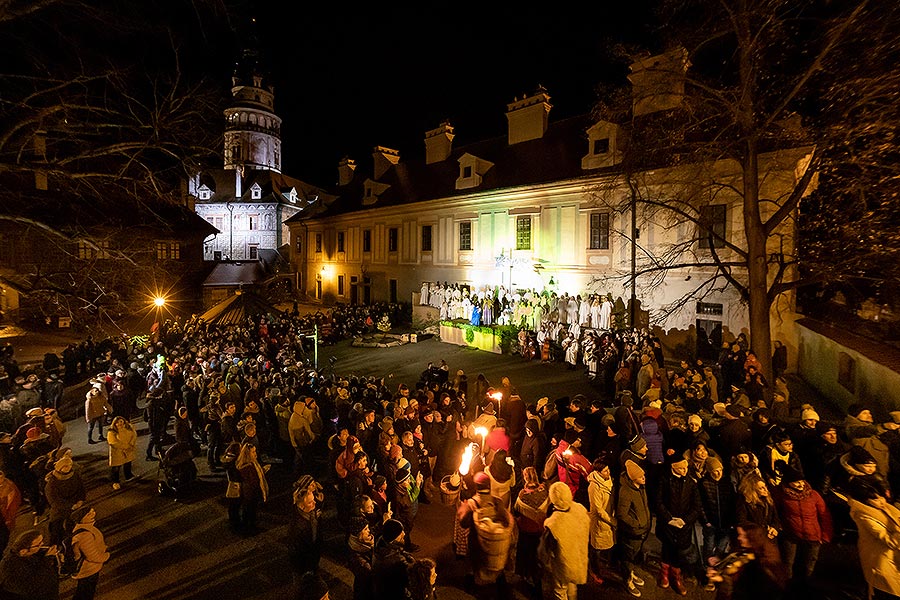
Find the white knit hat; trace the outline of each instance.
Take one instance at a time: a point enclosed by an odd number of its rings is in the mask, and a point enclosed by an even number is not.
[[[801,421],[810,420],[814,420],[819,421],[820,419],[819,415],[815,410],[811,408],[807,408],[802,411],[801,416]]]
[[[549,493],[549,499],[556,509],[565,511],[570,508],[573,498],[572,493],[568,485],[563,482],[555,482],[550,486]]]

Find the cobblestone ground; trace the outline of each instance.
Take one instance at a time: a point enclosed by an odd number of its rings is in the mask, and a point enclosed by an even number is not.
[[[143,462],[147,439],[145,423],[135,420],[140,434],[135,472],[139,478],[115,492],[107,481],[106,444],[87,445],[84,419],[69,421],[66,443],[72,447],[88,488],[88,502],[96,507],[100,528],[106,535],[112,558],[101,574],[98,598],[106,600],[255,599],[293,599],[292,575],[286,557],[290,478],[288,464],[274,464],[270,476],[272,496],[259,515],[260,530],[253,536],[240,536],[228,530],[224,475],[207,473],[204,461],[197,461],[201,476],[191,496],[180,502],[157,494],[157,463]],[[524,363],[517,357],[499,356],[431,341],[380,350],[350,348],[347,342],[319,349],[319,365],[330,365],[329,358],[335,356],[334,371],[339,374],[391,376],[393,382],[413,383],[429,361],[447,360],[452,372],[462,368],[472,380],[480,372],[493,382],[507,375],[528,402],[547,394],[551,399],[582,392],[591,397],[594,391],[582,375],[559,364]],[[465,582],[467,562],[455,559],[450,544],[453,510],[436,500],[420,508],[412,538],[422,547],[418,555],[433,557],[438,564],[440,600],[475,598]],[[864,597],[855,545],[830,545],[823,549],[810,597],[839,599]],[[352,575],[343,565],[344,539],[333,522],[333,501],[325,515],[326,548],[321,567],[334,599],[344,600],[352,597]],[[650,543],[643,598],[676,598],[674,591],[656,589],[653,576],[655,544]],[[632,598],[613,580],[603,586],[582,586],[580,598]],[[524,585],[513,578],[505,597],[528,598]],[[86,385],[68,389],[67,398],[76,405],[83,400]],[[702,591],[692,582],[689,587],[689,598],[714,598],[714,594]],[[71,598],[73,582],[63,581],[63,598]],[[809,397],[810,392],[795,381],[796,397]],[[20,517],[20,526],[31,525],[30,512]],[[478,597],[497,597],[488,591]]]

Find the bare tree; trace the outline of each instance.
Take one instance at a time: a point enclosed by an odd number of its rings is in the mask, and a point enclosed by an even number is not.
[[[671,60],[656,67],[660,80],[683,81],[682,101],[659,112],[635,116],[632,107],[643,101],[655,102],[654,94],[672,95],[672,87],[643,89],[648,98],[633,98],[625,105],[617,95],[597,106],[598,117],[628,126],[628,142],[619,167],[618,188],[631,190],[626,196],[597,193],[600,200],[626,213],[634,207],[664,230],[675,231],[674,240],[639,252],[634,275],[657,280],[676,269],[699,275],[694,289],[676,305],[728,284],[748,306],[751,341],[767,374],[771,373],[771,311],[784,295],[809,282],[811,273],[800,271],[795,243],[796,217],[801,200],[813,190],[827,150],[820,128],[804,127],[810,106],[827,85],[836,90],[850,84],[846,76],[828,70],[834,59],[849,47],[866,47],[865,29],[885,17],[867,0],[850,4],[787,0],[697,0],[665,3],[667,43],[685,48],[684,61]],[[713,206],[732,203],[740,228],[729,235]]]
[[[129,282],[173,279],[158,259],[152,239],[177,234],[180,214],[171,207],[184,204],[182,186],[188,175],[215,160],[219,146],[222,89],[205,81],[193,66],[184,68],[184,31],[152,17],[153,11],[139,3],[133,5],[62,0],[38,2],[0,2],[0,30],[11,44],[6,44],[0,74],[0,230],[6,250],[0,280],[28,297],[31,305],[48,313],[97,314],[103,309],[121,312]],[[218,5],[184,2],[182,8],[204,21]]]

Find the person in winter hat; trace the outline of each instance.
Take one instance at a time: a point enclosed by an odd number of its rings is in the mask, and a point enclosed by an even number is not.
[[[647,496],[645,472],[634,460],[625,460],[623,471],[620,476],[620,482],[616,510],[618,543],[621,549],[621,563],[622,576],[627,589],[632,596],[641,597],[640,589],[644,584],[644,580],[635,573],[636,563],[643,554],[643,546],[649,534],[651,526],[651,515]]]
[[[673,589],[682,596],[687,594],[682,574],[683,568],[692,571],[702,578],[699,561],[699,554],[694,543],[694,525],[704,515],[697,483],[689,475],[689,462],[686,457],[672,456],[669,463],[670,469],[660,480],[656,501],[656,534],[662,545],[658,585],[663,588],[669,587],[671,574]]]
[[[575,600],[577,593],[577,585],[586,583],[588,570],[588,550],[590,523],[590,518],[585,507],[574,501],[569,486],[561,482],[555,482],[549,488],[549,499],[555,511],[544,521],[545,528],[538,550],[539,559],[544,568],[543,581],[544,597],[565,600]]]

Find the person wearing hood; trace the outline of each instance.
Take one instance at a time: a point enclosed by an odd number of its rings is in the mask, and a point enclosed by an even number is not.
[[[606,458],[598,458],[593,463],[593,470],[588,476],[588,493],[590,504],[590,544],[593,570],[590,575],[592,580],[599,585],[603,583],[603,573],[610,563],[610,552],[615,543],[615,498],[614,487],[609,465]]]
[[[887,484],[877,471],[877,464],[874,457],[866,450],[860,446],[851,446],[849,450],[833,463],[831,468],[826,475],[822,490],[822,494],[831,509],[838,537],[843,538],[851,534],[854,528],[848,506],[844,499],[852,488],[861,482],[877,489],[882,495],[889,496]]]
[[[544,567],[543,582],[544,597],[562,600],[575,600],[577,596],[577,585],[586,583],[588,571],[588,552],[590,525],[590,516],[584,506],[574,501],[569,486],[561,482],[556,482],[549,487],[549,498],[554,510],[544,522],[544,530],[538,550],[538,557]]]
[[[532,418],[527,421],[525,427],[525,436],[522,441],[520,456],[521,468],[531,467],[538,469],[543,466],[546,455],[546,438],[541,430],[539,420]]]
[[[810,486],[800,473],[787,466],[783,473],[781,485],[773,492],[783,528],[781,542],[783,558],[789,574],[799,578],[809,578],[813,573],[821,545],[830,542],[833,536],[832,519],[824,500],[821,495]],[[796,571],[794,567],[798,557],[800,562]]]
[[[900,596],[900,509],[889,503],[881,490],[865,482],[858,483],[853,486],[848,500],[851,516],[859,532],[858,542],[859,558],[865,580],[868,586],[868,597],[875,600],[886,600]]]
[[[643,554],[643,546],[649,534],[651,526],[651,515],[647,495],[645,473],[637,463],[630,459],[625,461],[623,471],[621,475],[616,506],[617,533],[621,554],[621,573],[627,589],[632,596],[641,597],[640,587],[644,586],[644,580],[636,574],[635,570],[637,562]]]
[[[537,550],[549,506],[549,493],[546,485],[539,481],[537,471],[533,466],[523,468],[522,473],[524,484],[518,495],[514,508],[514,512],[518,533],[516,560],[516,573],[531,583],[533,591],[540,597],[540,568],[537,558]]]
[[[516,480],[513,459],[507,455],[505,450],[499,448],[494,454],[490,464],[486,468],[484,472],[489,476],[491,483],[491,495],[498,500],[501,505],[507,510],[511,510],[512,490],[516,485]]]

